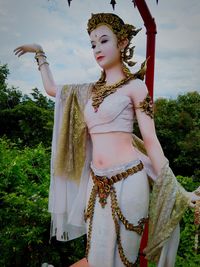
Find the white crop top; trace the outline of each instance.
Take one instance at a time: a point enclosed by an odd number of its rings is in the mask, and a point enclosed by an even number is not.
[[[101,133],[117,131],[127,132],[132,133],[133,129],[133,124],[134,116],[133,105],[131,99],[127,96],[114,93],[107,96],[104,100],[100,105],[97,112],[95,112],[92,103],[92,99],[90,98],[87,103],[84,110],[84,118],[90,133]]]

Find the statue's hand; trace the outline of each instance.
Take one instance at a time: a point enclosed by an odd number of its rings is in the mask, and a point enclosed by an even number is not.
[[[195,207],[196,201],[200,201],[200,185],[195,191],[191,192],[187,192],[188,194],[189,200],[190,198],[190,202],[189,206],[193,208]]]
[[[20,46],[14,49],[15,56],[16,54],[19,57],[26,53],[34,53],[38,50],[44,50],[41,48],[43,47],[38,44],[26,44],[21,46]]]

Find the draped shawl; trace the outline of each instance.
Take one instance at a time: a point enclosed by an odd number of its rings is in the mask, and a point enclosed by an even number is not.
[[[75,85],[65,85],[58,88],[56,95],[53,135],[51,165],[51,178],[49,196],[49,211],[51,214],[51,236],[56,236],[57,240],[66,241],[76,238],[86,233],[86,227],[83,217],[86,200],[86,193],[89,176],[89,167],[92,157],[92,145],[90,137],[87,131],[87,127],[84,121],[83,113],[84,107],[90,97],[92,84],[79,84]],[[163,167],[159,176],[155,176],[150,160],[147,156],[143,142],[133,134],[133,145],[144,165],[147,174],[153,182],[153,187],[150,199],[149,214],[149,233],[148,244],[144,251],[146,258],[157,263],[159,267],[165,267],[170,256],[175,259],[179,238],[178,224],[185,210],[188,206],[189,200],[183,187],[179,184],[169,166],[168,161]],[[170,262],[168,266],[174,266]]]

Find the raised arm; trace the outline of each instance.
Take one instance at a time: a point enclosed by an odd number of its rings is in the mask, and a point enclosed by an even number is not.
[[[48,95],[51,96],[55,96],[56,94],[56,85],[51,71],[49,67],[49,63],[47,62],[45,54],[43,50],[42,46],[41,46],[37,44],[25,44],[14,49],[14,53],[19,57],[25,54],[26,53],[35,53],[35,57],[37,61],[38,65],[38,70],[40,71],[43,83],[44,88]]]

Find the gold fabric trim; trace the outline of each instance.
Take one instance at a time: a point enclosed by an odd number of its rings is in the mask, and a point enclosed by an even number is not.
[[[167,163],[162,169],[160,174],[157,179],[154,183],[150,204],[149,211],[149,231],[148,242],[147,246],[144,250],[147,259],[158,263],[161,252],[161,250],[167,240],[171,235],[173,231],[182,217],[185,211],[188,207],[190,201],[185,190],[178,182],[172,171]]]
[[[136,148],[145,155],[147,156],[147,152],[145,148],[144,143],[141,139],[134,134],[132,134],[132,143],[135,148]]]
[[[78,182],[80,181],[81,173],[84,165],[86,153],[87,129],[85,122],[84,123],[83,110],[84,104],[79,101],[82,96],[82,102],[86,102],[88,98],[89,91],[88,85],[80,91],[78,88],[70,88],[65,85],[62,90],[62,94],[61,98],[66,99],[65,105],[63,113],[62,123],[59,135],[58,143],[58,147],[55,159],[55,175],[60,176],[68,176],[68,178]]]

